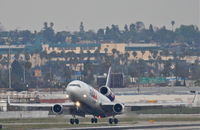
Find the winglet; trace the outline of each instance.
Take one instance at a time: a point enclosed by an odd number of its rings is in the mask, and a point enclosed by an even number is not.
[[[111,77],[110,79],[111,75],[111,67],[109,67],[107,78],[106,82],[106,86],[109,87],[110,87],[111,81]]]

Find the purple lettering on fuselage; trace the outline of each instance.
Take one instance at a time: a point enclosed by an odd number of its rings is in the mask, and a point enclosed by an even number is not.
[[[96,92],[92,89],[90,89],[90,93],[91,97],[95,99],[96,100],[97,100],[97,96]]]

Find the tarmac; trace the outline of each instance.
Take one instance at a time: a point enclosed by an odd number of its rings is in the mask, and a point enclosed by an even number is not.
[[[135,129],[140,130],[153,130],[151,129],[158,130],[198,130],[200,129],[200,125],[199,122],[158,122],[154,123],[144,122],[140,122],[136,124],[128,124],[118,125],[102,126],[98,126],[82,127],[76,126],[78,127],[61,128],[57,128],[47,129],[50,130],[59,130],[57,129],[64,130],[96,130],[114,130],[118,129],[123,130],[131,130]],[[37,129],[40,130],[48,130],[46,129]]]

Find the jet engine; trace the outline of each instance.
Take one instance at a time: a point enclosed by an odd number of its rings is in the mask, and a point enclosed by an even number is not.
[[[124,105],[119,103],[116,103],[113,107],[113,111],[116,113],[123,113],[124,109]]]
[[[115,97],[114,93],[111,91],[109,87],[104,86],[99,89],[100,93],[104,95],[110,99],[112,101],[114,101]]]
[[[63,110],[63,106],[58,104],[56,104],[52,107],[52,111],[57,114],[62,114]]]

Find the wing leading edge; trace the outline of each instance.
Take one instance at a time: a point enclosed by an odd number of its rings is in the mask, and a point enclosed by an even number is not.
[[[7,100],[8,106],[24,107],[41,107],[39,108],[44,107],[46,108],[47,107],[52,107],[56,104],[42,103],[30,103],[32,104],[26,103],[12,103],[10,102],[10,98],[9,96]],[[76,105],[72,102],[69,102],[65,103],[59,103],[59,105],[62,105],[64,107],[73,107]]]

